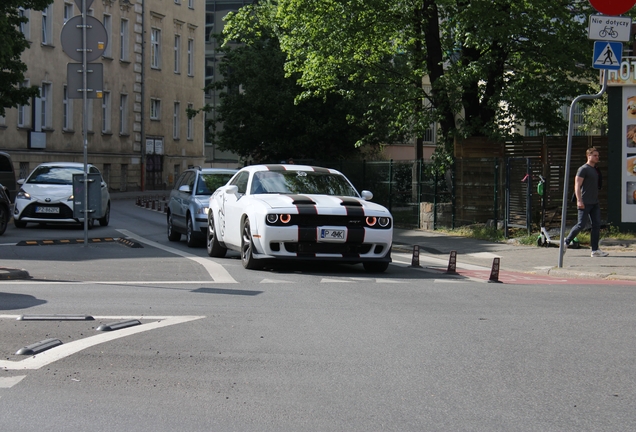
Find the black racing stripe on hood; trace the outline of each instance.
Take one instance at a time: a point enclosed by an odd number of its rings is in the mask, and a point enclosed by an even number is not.
[[[352,198],[344,197],[340,197],[341,201],[342,201],[341,205],[344,206],[348,216],[361,217],[365,216],[364,210],[360,202]]]
[[[314,208],[315,211],[315,207],[316,203],[309,197],[303,195],[291,194],[292,195],[288,195],[292,200],[292,204],[298,207],[299,206],[310,206]]]

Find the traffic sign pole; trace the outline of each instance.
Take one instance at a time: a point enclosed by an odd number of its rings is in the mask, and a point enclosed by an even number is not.
[[[87,114],[88,110],[88,102],[87,91],[88,87],[87,78],[87,20],[87,7],[86,0],[82,0],[82,64],[83,97],[83,109],[84,113],[83,118],[83,150],[84,172],[84,195],[83,199],[84,207],[84,247],[88,247],[88,226],[89,222],[88,203],[88,160],[87,156],[88,138],[87,127],[88,129],[88,118]]]

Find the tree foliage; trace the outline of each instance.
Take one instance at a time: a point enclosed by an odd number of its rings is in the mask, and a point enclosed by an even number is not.
[[[0,115],[5,115],[5,109],[27,104],[32,97],[38,94],[37,87],[24,88],[19,86],[23,81],[27,66],[21,60],[21,55],[23,51],[29,48],[29,43],[20,30],[20,24],[28,22],[27,18],[20,15],[19,8],[37,10],[44,10],[54,0],[1,0],[0,5],[0,49]]]
[[[377,96],[369,106],[392,114],[387,126],[397,133],[406,132],[419,139],[433,121],[440,125],[440,148],[449,153],[455,136],[480,136],[506,138],[515,135],[514,124],[527,122],[550,133],[564,130],[566,124],[558,109],[578,95],[588,92],[588,83],[596,75],[590,64],[592,49],[586,33],[587,17],[591,11],[588,0],[264,0],[251,7],[252,13],[267,16],[267,25],[276,34],[287,57],[285,67],[289,76],[298,74],[298,82],[304,88],[303,97],[336,93],[346,95],[361,91]],[[228,30],[234,39],[247,28],[248,14],[243,14],[243,22],[234,21]]]
[[[257,17],[250,17],[251,24],[240,36],[240,44],[228,44],[221,50],[224,54],[220,67],[223,79],[214,85],[220,92],[221,101],[216,113],[216,117],[209,126],[216,129],[217,123],[222,126],[215,131],[215,142],[221,150],[230,150],[245,158],[257,161],[280,161],[288,158],[334,160],[353,157],[361,152],[355,145],[363,135],[370,144],[376,145],[386,140],[385,126],[387,118],[374,123],[352,122],[353,117],[362,115],[360,110],[368,110],[369,103],[363,93],[357,93],[354,98],[339,94],[326,94],[322,97],[306,98],[300,101],[295,100],[303,90],[297,83],[298,73],[286,78],[284,68],[286,57],[279,47],[278,40],[267,28],[261,28]]]

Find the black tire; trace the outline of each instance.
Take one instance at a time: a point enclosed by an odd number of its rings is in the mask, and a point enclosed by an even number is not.
[[[257,260],[253,256],[253,239],[252,239],[250,223],[248,219],[246,219],[243,224],[242,229],[241,254],[241,261],[244,268],[253,270],[261,267],[257,264]]]
[[[172,221],[172,215],[173,214],[169,213],[167,219],[167,232],[169,241],[171,241],[175,242],[180,241],[181,237],[181,234],[175,231],[174,228]]]
[[[206,237],[206,246],[207,252],[210,257],[217,257],[221,258],[226,256],[227,250],[225,247],[221,246],[218,240],[214,223],[214,219],[211,211],[208,217],[208,225]]]
[[[190,213],[187,215],[186,232],[186,242],[188,247],[195,247],[199,245],[199,239],[197,235],[198,234],[194,232],[194,228]]]
[[[10,215],[10,211],[8,207],[3,205],[0,205],[0,235],[2,235],[6,230],[11,216]]]
[[[385,272],[388,268],[389,264],[389,262],[365,262],[364,261],[363,266],[366,272],[371,273],[381,273]]]
[[[27,226],[27,222],[18,220],[14,218],[14,226],[17,228],[24,228]]]
[[[110,213],[110,201],[107,205],[107,207],[106,212],[102,218],[98,219],[100,226],[104,227],[109,225]]]

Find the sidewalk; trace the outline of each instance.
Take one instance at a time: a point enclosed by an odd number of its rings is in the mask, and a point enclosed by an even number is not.
[[[611,255],[603,258],[592,258],[590,248],[583,246],[579,249],[568,249],[563,258],[563,266],[558,268],[559,247],[549,247],[527,246],[509,243],[496,243],[468,238],[452,236],[434,231],[395,229],[393,251],[412,254],[413,245],[420,245],[420,257],[430,256],[435,258],[448,260],[451,251],[457,251],[457,268],[464,264],[492,267],[493,257],[500,257],[500,270],[547,275],[558,277],[569,277],[599,279],[612,279],[636,281],[636,242],[601,240],[600,247]]]

